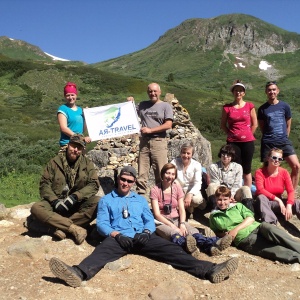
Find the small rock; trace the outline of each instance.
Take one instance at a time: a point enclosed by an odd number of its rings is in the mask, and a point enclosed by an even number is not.
[[[113,262],[107,263],[104,268],[113,271],[120,271],[129,268],[130,264],[131,266],[131,261],[128,259],[120,259]]]
[[[15,225],[14,224],[14,223],[9,221],[3,220],[1,220],[0,223],[0,227],[7,227]]]
[[[173,300],[194,300],[195,298],[194,292],[190,286],[177,280],[171,280],[173,281],[168,280],[160,284],[152,290],[149,294],[150,299],[155,300],[166,300],[164,299]]]
[[[299,263],[295,263],[291,265],[290,270],[293,272],[300,271],[300,264]]]

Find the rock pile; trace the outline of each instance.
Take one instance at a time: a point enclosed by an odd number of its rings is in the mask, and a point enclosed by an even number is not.
[[[134,134],[112,139],[101,140],[97,143],[96,147],[87,154],[99,169],[99,175],[101,187],[99,194],[101,196],[109,192],[114,186],[114,179],[118,172],[123,166],[130,165],[138,169],[139,136],[138,134]],[[173,106],[174,119],[172,129],[167,131],[168,147],[168,159],[170,162],[173,158],[178,156],[181,145],[187,141],[192,141],[195,146],[195,151],[194,158],[200,162],[203,166],[207,167],[211,162],[211,150],[210,143],[203,137],[198,129],[193,124],[187,111],[179,102],[175,97],[174,94],[166,94],[164,101],[168,102]],[[151,169],[148,188],[154,185],[154,175]]]

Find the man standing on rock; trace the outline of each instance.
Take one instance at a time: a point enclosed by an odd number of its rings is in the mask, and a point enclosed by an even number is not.
[[[96,208],[99,200],[99,196],[95,196],[99,189],[99,184],[97,171],[93,163],[85,156],[82,153],[85,147],[84,136],[80,134],[76,134],[71,137],[66,151],[60,153],[52,159],[47,165],[40,181],[40,193],[42,200],[34,204],[31,209],[31,215],[27,220],[26,226],[30,230],[39,232],[43,228],[60,240],[65,239],[67,234],[71,234],[74,238],[77,244],[81,244],[85,239],[87,235],[87,228],[92,220],[96,218]]]
[[[98,245],[93,252],[78,265],[72,267],[57,258],[51,258],[49,263],[50,268],[54,275],[61,279],[71,286],[76,287],[80,286],[83,280],[89,280],[99,272],[108,262],[112,262],[129,253],[142,255],[155,260],[169,264],[175,268],[188,272],[190,274],[202,279],[207,279],[214,283],[218,283],[226,279],[237,269],[238,263],[238,258],[232,258],[220,264],[216,264],[206,261],[198,260],[191,255],[186,253],[181,247],[155,234],[155,229],[154,218],[144,197],[132,192],[131,189],[136,180],[136,172],[134,168],[130,166],[125,166],[120,172],[117,179],[118,185],[117,189],[104,196],[99,203],[97,217],[97,228],[99,233],[106,237],[103,242]]]
[[[157,183],[161,182],[160,171],[164,165],[168,162],[167,151],[166,131],[172,128],[173,114],[173,110],[170,104],[161,100],[160,99],[161,91],[160,86],[156,83],[152,83],[148,85],[147,92],[150,100],[142,101],[137,107],[138,114],[141,120],[141,131],[139,151],[138,169],[137,188],[137,192],[142,195],[145,195],[149,176],[150,167],[152,166],[154,172],[156,184]],[[134,101],[134,97],[128,97],[127,101]]]
[[[261,161],[264,162],[269,151],[274,148],[280,148],[283,152],[283,157],[287,162],[291,169],[291,178],[295,192],[297,192],[299,177],[300,166],[298,158],[291,142],[288,137],[290,133],[292,117],[290,106],[285,102],[277,99],[277,97],[280,91],[279,87],[275,81],[269,81],[265,87],[265,92],[268,98],[268,101],[258,108],[258,122],[262,133],[261,146]]]

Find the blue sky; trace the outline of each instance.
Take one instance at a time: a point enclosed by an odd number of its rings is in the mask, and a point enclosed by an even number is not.
[[[300,0],[274,0],[270,1],[260,0],[153,0],[54,0],[47,1],[42,0],[0,0],[0,36],[7,36],[11,38],[23,40],[39,47],[44,51],[58,57],[73,60],[78,60],[90,63],[98,62],[117,57],[140,50],[149,46],[168,30],[175,27],[184,21],[191,18],[210,18],[229,13],[241,13],[251,15],[289,31],[300,33],[300,25],[299,18]]]

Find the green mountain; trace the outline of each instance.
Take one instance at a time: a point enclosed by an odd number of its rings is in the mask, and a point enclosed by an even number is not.
[[[0,53],[8,57],[13,59],[30,60],[35,60],[50,61],[53,59],[47,55],[38,47],[30,44],[24,41],[12,39],[5,36],[1,36],[0,39]]]
[[[155,42],[148,47],[139,51],[113,59],[95,64],[96,68],[124,75],[159,81],[169,81],[191,87],[209,90],[219,88],[220,84],[227,86],[238,76],[253,86],[268,79],[281,78],[288,76],[294,76],[299,67],[300,35],[286,31],[251,16],[240,14],[231,14],[209,19],[191,19],[168,31]],[[272,66],[266,72],[258,67],[263,59]],[[292,64],[286,62],[293,60]]]
[[[63,95],[64,84],[68,81],[75,81],[79,88],[78,106],[92,107],[121,102],[129,95],[133,95],[138,102],[147,98],[146,87],[149,82],[156,81],[161,85],[163,94],[172,93],[188,111],[195,125],[211,143],[214,159],[221,144],[225,143],[225,136],[219,128],[222,104],[232,101],[232,96],[229,90],[231,83],[239,77],[247,87],[246,100],[251,101],[258,107],[265,101],[264,85],[267,80],[278,80],[281,89],[280,98],[288,102],[292,107],[293,117],[291,138],[297,151],[299,151],[300,121],[299,99],[300,91],[299,83],[300,57],[300,35],[286,31],[248,15],[232,14],[209,19],[191,19],[168,31],[150,46],[137,52],[92,65],[71,61],[54,61],[39,48],[22,41],[14,40],[0,36],[0,177],[1,203],[2,199],[18,198],[23,186],[25,194],[31,193],[28,184],[32,187],[31,179],[37,183],[41,167],[57,152],[58,146],[59,130],[56,118],[57,107],[64,102]],[[28,201],[37,197],[37,185]],[[6,195],[4,191],[7,187],[17,193]],[[14,181],[16,188],[10,186]],[[258,141],[260,133],[256,132]]]
[[[175,93],[173,88],[168,92],[173,92],[189,111],[196,126],[212,141],[224,139],[224,135],[219,129],[221,106],[233,98],[228,88],[235,79],[242,79],[247,88],[246,100],[252,101],[258,107],[265,101],[264,86],[266,81],[278,80],[281,90],[280,97],[291,105],[293,110],[293,126],[292,135],[296,148],[299,148],[298,131],[300,127],[299,119],[300,115],[299,106],[300,35],[296,33],[290,32],[251,16],[242,14],[231,14],[209,19],[190,19],[169,30],[155,42],[145,49],[106,61],[94,64],[95,68],[150,81],[155,81],[165,84],[172,84],[179,89]],[[195,98],[188,93],[192,90]]]

